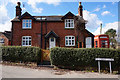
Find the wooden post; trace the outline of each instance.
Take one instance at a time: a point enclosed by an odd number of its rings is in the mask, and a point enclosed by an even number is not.
[[[82,48],[84,48],[84,43],[82,41]]]
[[[80,48],[80,43],[78,41],[78,48]]]
[[[98,61],[98,70],[100,74],[100,61]]]

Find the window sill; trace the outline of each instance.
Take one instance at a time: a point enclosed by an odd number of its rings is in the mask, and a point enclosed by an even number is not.
[[[21,45],[27,47],[32,46],[30,45]]]
[[[67,47],[74,47],[76,45],[64,45]]]
[[[22,30],[31,30],[33,28],[22,28]]]
[[[74,30],[74,28],[64,28],[67,30]]]

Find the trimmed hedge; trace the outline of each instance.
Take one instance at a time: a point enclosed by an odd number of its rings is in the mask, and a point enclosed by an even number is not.
[[[114,58],[114,60],[116,61],[112,62],[112,66],[114,69],[118,69],[118,68],[120,64],[120,50],[109,49],[93,48],[65,48],[55,47],[57,48],[52,48],[51,50],[50,57],[51,63],[56,66],[66,68],[70,68],[74,69],[72,68],[85,67],[83,68],[88,67],[96,67],[97,69],[98,63],[97,65],[97,61],[95,61],[95,58]],[[107,67],[105,66],[109,67],[109,66],[108,62],[104,62],[100,65],[103,67]]]
[[[25,62],[40,62],[41,58],[41,49],[37,47],[28,47],[14,46],[3,46],[2,48],[1,46],[2,52],[2,60],[5,61],[18,62],[18,61]]]

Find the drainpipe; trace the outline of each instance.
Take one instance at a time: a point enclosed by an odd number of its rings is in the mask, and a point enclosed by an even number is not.
[[[47,34],[47,22],[45,20],[45,24],[46,32],[45,34]],[[46,48],[46,37],[45,39],[45,50]]]
[[[11,34],[11,47],[13,44],[13,21],[12,23]]]
[[[42,23],[43,25],[42,20],[42,16],[41,19],[41,49],[42,47]]]

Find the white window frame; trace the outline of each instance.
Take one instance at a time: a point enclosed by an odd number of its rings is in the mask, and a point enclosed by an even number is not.
[[[0,41],[0,43],[4,43],[5,41],[5,39],[1,38]]]
[[[74,26],[74,19],[66,19],[65,20],[65,28],[74,28]],[[68,26],[66,25],[69,24],[71,25],[72,22],[73,25],[73,26]],[[66,22],[69,20],[71,21],[69,22]],[[73,21],[72,21],[70,20],[73,20]]]
[[[65,42],[65,46],[75,46],[75,41],[75,36],[69,36],[65,36]],[[72,40],[74,40],[74,45],[73,43],[72,45]],[[71,37],[71,39],[69,39],[70,37]],[[72,39],[73,37],[74,37],[74,39]],[[71,41],[71,44],[68,43],[70,43]],[[70,40],[70,42],[68,41]],[[67,40],[66,38],[67,37]],[[66,44],[67,43],[69,44]]]
[[[22,29],[31,29],[32,28],[32,19],[24,19],[22,20]],[[28,23],[28,27],[26,27],[26,23]],[[28,20],[28,22],[26,22],[26,20]],[[24,23],[25,23],[25,26],[24,26]],[[31,26],[30,23],[31,23]],[[31,20],[31,22],[30,21]],[[25,21],[25,22],[24,21]]]
[[[23,36],[22,37],[22,46],[31,46],[32,45],[32,37],[31,36]],[[29,41],[31,40],[31,45],[29,45]],[[28,43],[28,45],[26,45],[26,40]],[[23,44],[23,41],[25,41],[25,44]],[[24,37],[26,38],[24,39],[23,40]],[[31,37],[31,39],[28,38],[30,38]],[[28,39],[26,39],[27,37]]]

